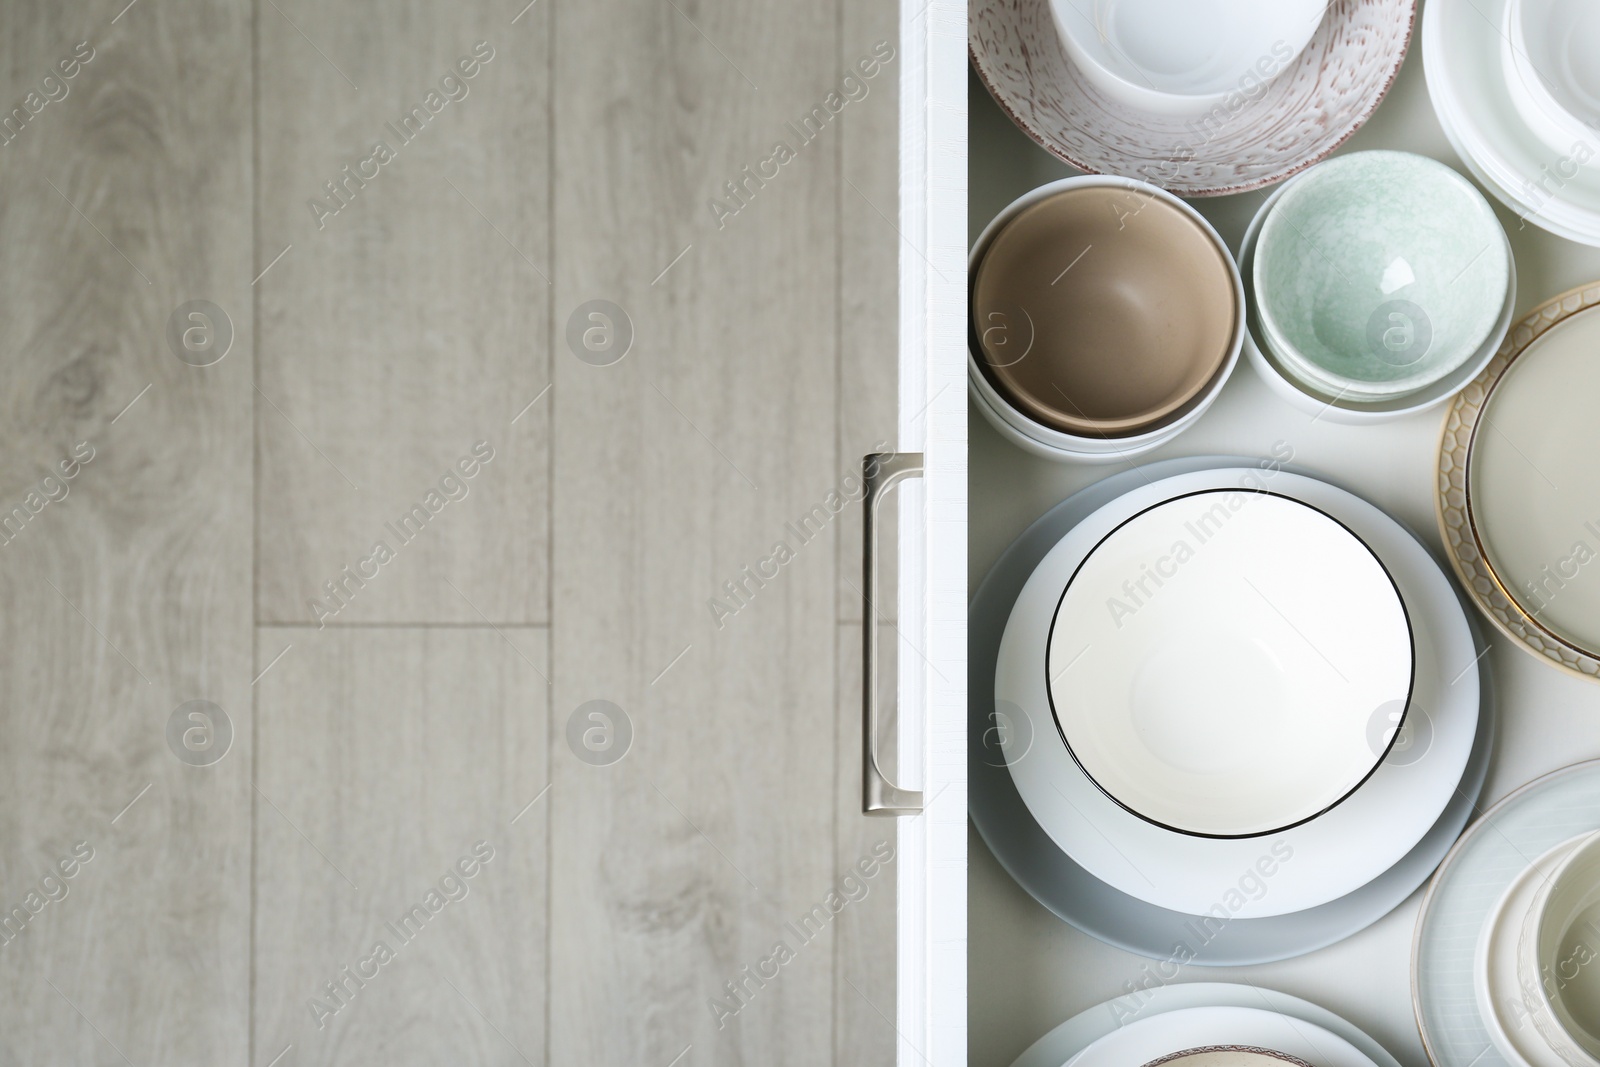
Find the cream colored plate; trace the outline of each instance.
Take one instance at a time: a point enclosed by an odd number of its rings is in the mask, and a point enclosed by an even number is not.
[[[1439,457],[1436,505],[1448,555],[1471,596],[1501,630],[1530,650],[1584,677],[1600,676],[1600,463],[1600,421],[1595,417],[1593,397],[1600,391],[1600,312],[1589,311],[1600,302],[1600,283],[1555,297],[1519,322],[1486,370],[1454,400],[1446,416]]]

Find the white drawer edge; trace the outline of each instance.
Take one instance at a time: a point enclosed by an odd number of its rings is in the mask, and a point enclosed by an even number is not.
[[[967,1025],[966,572],[967,419],[965,330],[967,206],[967,10],[959,0],[901,0],[900,200],[899,450],[924,452],[925,475],[900,489],[899,677],[900,781],[923,789],[929,802],[924,814],[899,820],[897,967],[898,1063],[904,1067],[957,1067],[966,1063]]]

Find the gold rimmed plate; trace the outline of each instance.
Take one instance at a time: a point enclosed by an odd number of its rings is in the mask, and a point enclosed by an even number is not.
[[[1600,462],[1600,420],[1594,416],[1594,398],[1600,388],[1600,282],[1552,298],[1518,322],[1486,370],[1453,401],[1445,417],[1437,468],[1436,511],[1450,560],[1470,595],[1493,623],[1521,646],[1568,671],[1590,678],[1600,677]]]

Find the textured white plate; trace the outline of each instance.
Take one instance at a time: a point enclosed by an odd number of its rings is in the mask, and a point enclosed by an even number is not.
[[[1434,825],[1455,793],[1476,737],[1480,694],[1472,635],[1448,581],[1424,547],[1379,509],[1332,485],[1289,472],[1232,467],[1143,483],[1118,499],[1116,509],[1100,509],[1096,525],[1081,523],[1045,555],[1017,598],[996,658],[995,707],[1024,727],[1010,740],[1027,751],[1008,747],[1006,759],[1017,790],[1044,831],[1076,862],[1124,894],[1189,915],[1225,914],[1231,919],[1283,915],[1328,903],[1373,880],[1409,853]],[[1384,559],[1416,619],[1417,686],[1407,721],[1430,736],[1384,762],[1363,787],[1326,814],[1295,828],[1263,838],[1215,839],[1175,833],[1136,817],[1114,803],[1085,776],[1059,740],[1045,690],[1045,634],[1061,591],[1081,555],[1124,518],[1172,496],[1212,488],[1235,488],[1254,484],[1304,500],[1344,522]],[[1392,722],[1379,715],[1371,724],[1378,739]]]
[[[1413,943],[1412,974],[1413,999],[1422,1038],[1435,1067],[1509,1067],[1507,1060],[1495,1046],[1480,1011],[1474,987],[1474,964],[1479,936],[1493,908],[1531,860],[1566,840],[1600,828],[1600,761],[1586,761],[1552,773],[1527,784],[1495,805],[1464,834],[1437,872],[1419,915]]]
[[[1306,503],[1269,492],[1232,489],[1194,492],[1154,505],[1124,520],[1087,553],[1070,577],[1052,622],[1048,659],[1050,701],[1065,742],[1081,767],[1114,801],[1160,826],[1211,836],[1249,836],[1287,829],[1332,808],[1371,774],[1388,750],[1369,737],[1369,724],[1380,708],[1389,708],[1397,722],[1409,699],[1413,668],[1410,624],[1395,584],[1371,549],[1338,521]]]
[[[1273,1011],[1286,1017],[1316,1025],[1348,1041],[1379,1067],[1400,1067],[1398,1061],[1374,1039],[1353,1024],[1321,1006],[1272,989],[1226,983],[1187,983],[1155,987],[1134,998],[1120,998],[1088,1009],[1051,1030],[1015,1060],[1011,1067],[1062,1067],[1087,1046],[1133,1018],[1145,1018],[1174,1011],[1198,1007],[1250,1007]]]
[[[1346,1039],[1317,1024],[1265,1008],[1216,1006],[1183,1008],[1133,1020],[1098,1039],[1069,1061],[1072,1067],[1135,1067],[1185,1049],[1221,1045],[1245,1045],[1285,1053],[1318,1067],[1376,1067],[1373,1060]]]

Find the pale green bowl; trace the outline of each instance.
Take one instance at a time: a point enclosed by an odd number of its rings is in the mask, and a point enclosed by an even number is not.
[[[1393,151],[1370,151],[1338,157],[1316,166],[1288,187],[1263,224],[1255,255],[1253,279],[1259,321],[1267,343],[1286,370],[1311,387],[1337,395],[1367,400],[1403,397],[1442,379],[1474,355],[1497,325],[1510,281],[1510,246],[1491,208],[1477,190],[1453,169],[1425,157]]]

